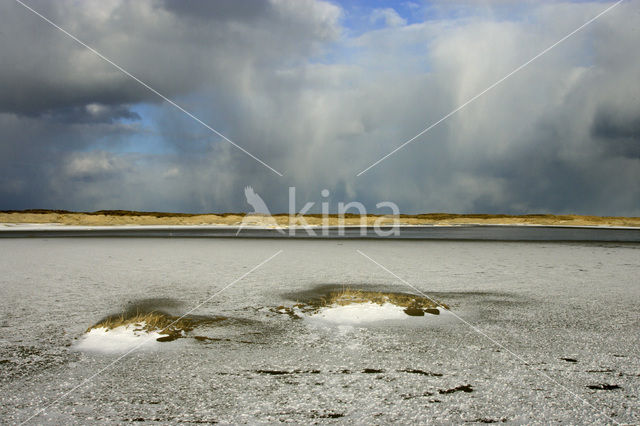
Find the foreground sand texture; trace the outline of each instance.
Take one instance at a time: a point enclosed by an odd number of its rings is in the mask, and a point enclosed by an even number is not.
[[[273,218],[279,226],[300,225],[322,225],[335,226],[340,225],[340,220],[335,214],[323,220],[322,215],[305,215],[303,220],[298,217],[290,218],[288,214],[277,214],[272,217],[256,216],[247,216],[241,213],[205,214],[121,211],[74,212],[51,210],[0,211],[0,223],[28,223],[94,226],[127,225],[219,225],[234,226],[243,224],[273,226]],[[431,213],[416,215],[400,215],[399,222],[403,225],[459,225],[466,224],[547,225],[584,226],[609,226],[640,227],[640,217],[610,217],[571,215],[550,215],[546,214],[512,215],[462,214]],[[344,225],[356,225],[393,224],[395,217],[370,215],[363,217],[349,213],[344,219]]]
[[[560,243],[535,242],[277,239],[129,238],[0,238],[0,424],[22,424],[42,407],[48,409],[26,424],[242,424],[268,423],[319,424],[341,422],[349,424],[640,424],[640,351],[638,347],[638,307],[640,303],[640,244]],[[415,290],[361,256],[358,249],[431,298],[450,307],[437,315],[409,316],[401,307],[373,303],[383,295],[399,303]],[[158,341],[157,331],[125,329],[128,320],[155,323],[162,329],[186,313],[192,319],[218,320],[171,341]],[[329,305],[296,319],[277,308],[317,301]],[[206,302],[201,303],[280,249],[283,253]],[[170,318],[129,317],[129,313],[165,312]],[[505,347],[500,347],[455,317],[454,313]],[[333,306],[348,297],[365,303]],[[124,353],[146,341],[146,345],[123,357]],[[84,382],[112,363],[107,370]]]

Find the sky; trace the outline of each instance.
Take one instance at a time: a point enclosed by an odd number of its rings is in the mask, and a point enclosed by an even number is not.
[[[188,112],[184,112],[13,0],[0,2],[0,210],[43,208],[88,211],[108,209],[187,212],[250,212],[243,189],[251,185],[273,213],[289,210],[289,187],[296,187],[296,212],[307,202],[315,202],[312,213],[325,201],[334,212],[340,202],[361,201],[369,213],[390,213],[375,206],[382,202],[394,202],[404,214],[433,212],[526,214],[535,213],[640,216],[640,0],[626,0],[363,174],[359,173],[606,9],[613,2],[498,0],[422,1],[219,0],[208,2],[193,0],[24,0],[26,4]]]

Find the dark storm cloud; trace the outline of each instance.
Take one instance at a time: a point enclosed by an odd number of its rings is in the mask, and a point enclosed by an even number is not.
[[[177,153],[136,164],[136,168],[117,168],[101,149],[122,149],[124,138],[140,133],[136,127],[119,124],[120,120],[135,121],[141,117],[129,107],[135,103],[160,104],[161,99],[16,3],[3,2],[0,7],[3,34],[0,40],[0,142],[2,174],[0,181],[2,208],[23,208],[33,205],[69,205],[73,208],[91,209],[95,206],[147,209],[153,204],[158,209],[182,210],[244,208],[240,198],[230,195],[228,186],[245,166],[248,179],[258,168],[246,155],[230,152],[225,142],[172,108],[164,106],[155,126],[168,131],[166,135],[158,135]],[[337,37],[339,8],[327,3],[303,0],[294,2],[203,2],[199,9],[184,8],[184,3],[143,1],[59,2],[32,1],[30,5],[169,97],[176,98],[191,109],[200,102],[205,111],[195,111],[231,136],[240,132],[247,118],[236,115],[245,108],[238,102],[249,96],[256,76],[273,73],[284,64],[295,65]],[[284,147],[262,148],[263,135],[242,144],[260,153],[284,151]],[[163,118],[175,123],[183,132],[170,131]],[[95,150],[95,157],[87,154],[79,161],[78,152]],[[206,91],[209,99],[197,98]],[[107,196],[115,190],[120,196]]]
[[[53,121],[61,123],[113,123],[120,120],[129,120],[134,121],[142,119],[139,114],[130,110],[127,105],[105,105],[92,103],[80,106],[74,106],[57,108],[41,111],[39,117],[49,121]]]
[[[35,116],[60,109],[72,108],[93,103],[108,105],[118,105],[137,102],[150,97],[137,83],[122,77],[116,70],[107,68],[97,57],[79,46],[72,40],[14,2],[1,2],[0,11],[3,32],[0,38],[0,84],[0,112]],[[80,13],[75,10],[80,8],[78,4],[65,3],[33,2],[34,7],[63,25]],[[65,9],[70,13],[64,14]]]
[[[636,159],[640,158],[640,112],[634,113],[634,111],[615,111],[609,108],[602,108],[596,112],[591,130],[593,137],[600,140],[601,145],[605,151],[613,155],[617,155]]]
[[[241,1],[233,0],[218,0],[214,1],[188,0],[163,0],[162,5],[165,9],[177,14],[204,20],[212,20],[225,21],[232,20],[244,22],[256,20],[263,18],[269,18],[272,14],[277,13],[277,8],[268,2],[261,0],[245,0]]]
[[[314,50],[318,44],[335,36],[331,15],[316,17],[313,13],[322,10],[309,1],[302,1],[279,7],[268,2],[233,2],[229,1],[197,2],[196,10],[182,2],[77,2],[65,0],[57,2],[31,1],[30,5],[98,50],[132,73],[170,97],[187,94],[211,84],[229,85],[235,74],[253,63],[264,65],[295,58],[299,54]],[[118,105],[140,102],[161,102],[160,98],[24,8],[13,2],[1,2],[0,7],[3,35],[0,39],[0,92],[0,112],[36,115],[43,111],[89,104]],[[186,18],[194,13],[200,18],[196,23]]]
[[[329,3],[311,0],[242,2],[124,1],[114,0],[97,2],[33,2],[34,7],[286,175],[277,176],[24,9],[10,2],[0,3],[0,94],[0,208],[128,209],[190,211],[246,211],[243,188],[251,184],[274,212],[288,210],[287,186],[296,186],[298,209],[307,201],[321,202],[320,190],[329,188],[332,208],[340,201],[362,201],[374,213],[377,201],[396,201],[405,214],[429,211],[526,213],[533,212],[640,215],[638,136],[640,56],[634,55],[640,16],[634,3],[623,4],[439,126],[357,179],[355,174],[605,8],[601,3],[527,3],[527,19],[468,14],[408,25],[401,19],[378,19],[376,29],[351,38],[340,24],[341,9]]]

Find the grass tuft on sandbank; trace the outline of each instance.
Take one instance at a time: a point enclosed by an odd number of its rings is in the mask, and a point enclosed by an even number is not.
[[[343,306],[358,303],[375,303],[381,305],[389,303],[402,307],[408,308],[431,309],[441,307],[449,310],[448,306],[427,297],[404,293],[383,292],[365,291],[356,289],[346,288],[346,289],[329,293],[327,296],[320,299],[320,307],[336,305]]]
[[[228,319],[225,317],[191,317],[187,316],[181,317],[175,316],[159,311],[148,312],[124,313],[109,316],[88,328],[87,333],[93,329],[102,328],[109,330],[123,326],[132,326],[136,327],[135,331],[157,332],[168,336],[158,338],[159,341],[171,341],[184,336],[189,332],[200,326],[213,324]]]
[[[329,291],[321,295],[316,295],[307,299],[302,302],[299,299],[292,307],[280,306],[270,309],[274,312],[281,314],[286,314],[295,319],[301,318],[301,314],[308,315],[312,315],[324,308],[339,306],[345,306],[355,304],[374,303],[381,306],[388,303],[405,308],[404,311],[408,316],[424,316],[425,313],[435,315],[441,314],[438,308],[449,310],[449,306],[434,299],[413,294],[378,291],[369,291],[344,287],[340,289]]]

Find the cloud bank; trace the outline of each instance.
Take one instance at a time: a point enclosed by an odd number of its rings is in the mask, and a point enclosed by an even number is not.
[[[639,3],[626,2],[362,176],[356,174],[604,9],[607,3],[488,2],[451,6],[446,2],[414,4],[407,13],[388,7],[366,10],[365,27],[349,26],[354,10],[340,4],[314,0],[188,1],[63,1],[32,1],[28,4],[284,174],[279,177],[18,4],[10,1],[0,4],[0,209],[51,208],[83,210],[120,209],[198,212],[211,211],[248,211],[242,188],[252,185],[273,211],[287,211],[288,186],[296,186],[298,203],[321,200],[320,191],[327,188],[333,209],[339,201],[360,200],[374,213],[377,201],[396,201],[403,212],[569,213],[640,216],[640,56],[634,54],[640,36]]]

